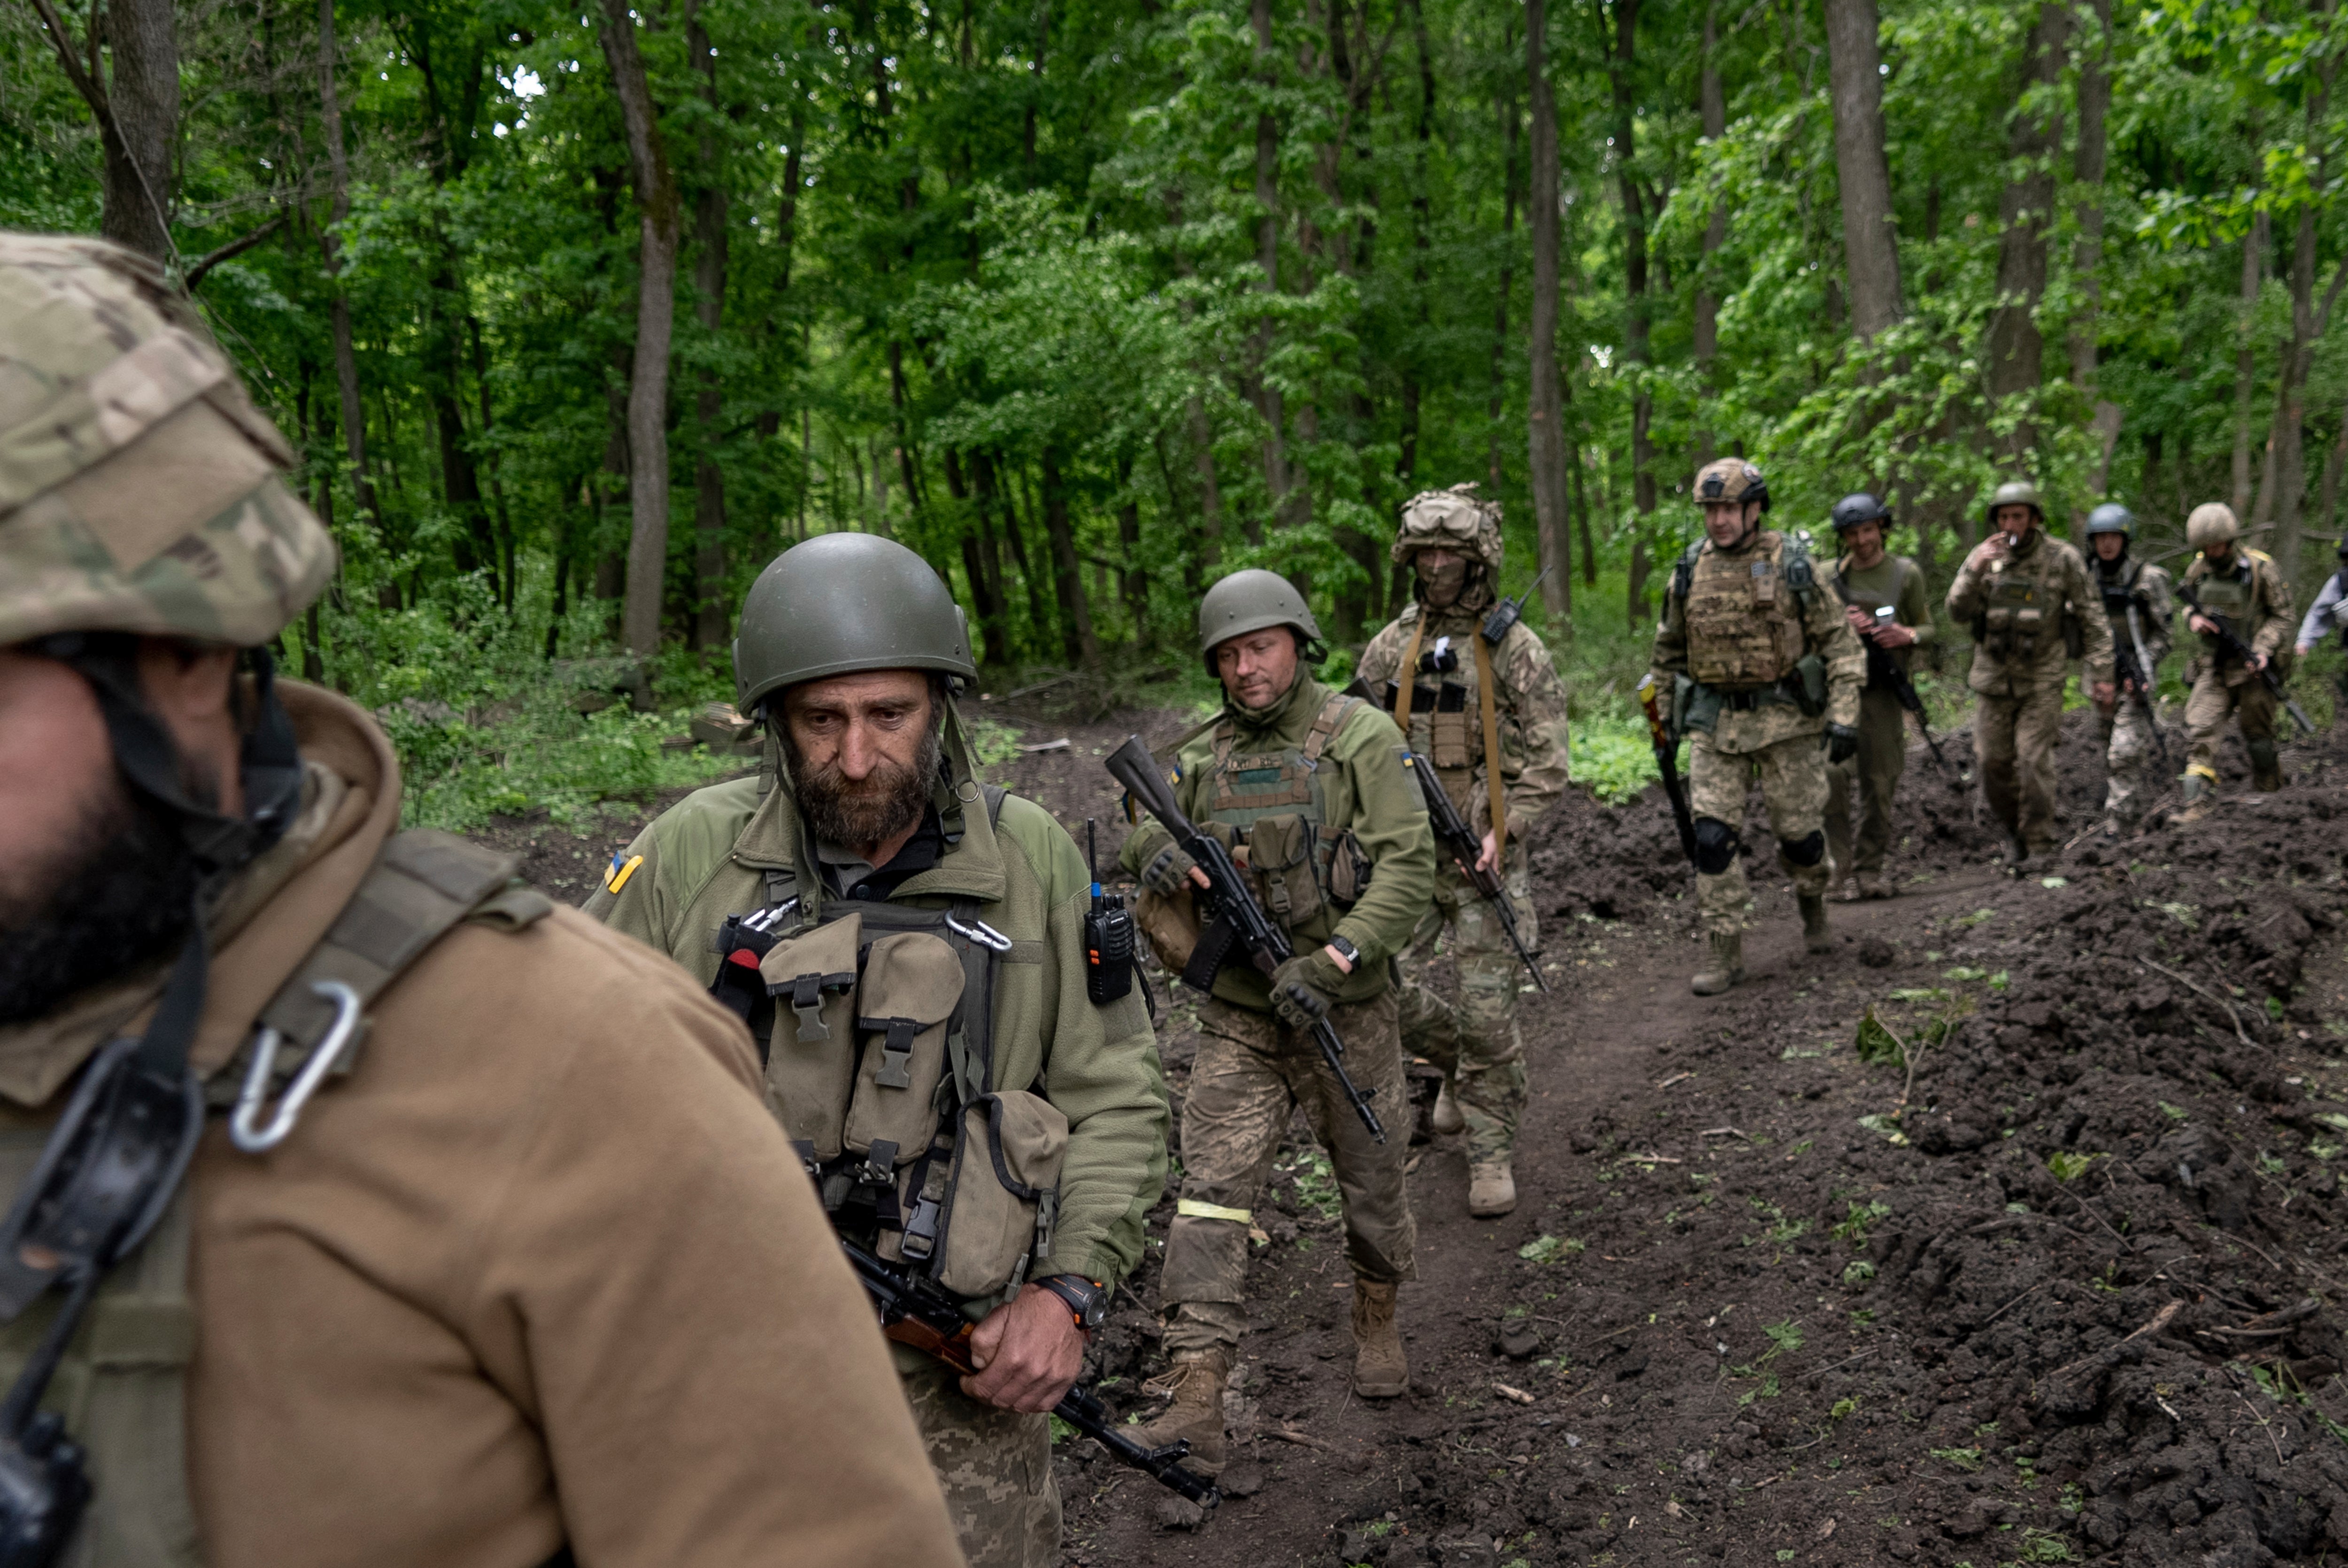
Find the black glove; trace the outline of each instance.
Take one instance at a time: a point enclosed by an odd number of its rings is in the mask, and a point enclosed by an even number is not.
[[[1345,977],[1323,950],[1319,948],[1292,958],[1278,967],[1272,978],[1272,998],[1276,1015],[1292,1029],[1305,1030],[1325,1015],[1334,996]]]
[[[1141,872],[1138,879],[1144,887],[1162,897],[1171,897],[1186,886],[1190,886],[1189,872],[1197,866],[1197,860],[1177,845],[1169,843],[1150,860]]]
[[[1830,723],[1826,725],[1823,740],[1828,764],[1838,764],[1854,756],[1859,747],[1859,732],[1851,726]]]

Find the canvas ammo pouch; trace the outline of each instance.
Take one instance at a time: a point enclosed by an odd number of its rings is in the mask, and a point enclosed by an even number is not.
[[[963,1107],[946,1195],[945,1238],[933,1274],[942,1286],[965,1297],[993,1297],[1025,1281],[1050,1251],[1056,1217],[1059,1181],[1070,1130],[1066,1117],[1043,1097],[1021,1090],[985,1094]]]
[[[1995,656],[2026,661],[2034,657],[2041,635],[2049,629],[2050,613],[2049,596],[2034,579],[2007,571],[1997,573],[1975,631],[1976,641]]]

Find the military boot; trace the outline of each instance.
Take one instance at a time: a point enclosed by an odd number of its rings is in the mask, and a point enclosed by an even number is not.
[[[2183,778],[2181,785],[2181,806],[2170,820],[2177,824],[2191,824],[2203,819],[2208,814],[2210,804],[2209,782],[2199,774],[2188,772]]]
[[[1692,979],[1692,989],[1695,995],[1709,996],[1723,993],[1746,978],[1741,951],[1741,934],[1713,935],[1709,939],[1711,961],[1707,968],[1697,972]]]
[[[1466,1124],[1453,1091],[1451,1081],[1447,1076],[1443,1082],[1431,1112],[1431,1126],[1437,1134],[1455,1134],[1463,1131]]]
[[[1167,1372],[1144,1383],[1145,1393],[1173,1393],[1173,1404],[1153,1420],[1128,1430],[1128,1435],[1145,1447],[1159,1447],[1185,1439],[1189,1445],[1186,1466],[1210,1480],[1220,1473],[1227,1463],[1223,1398],[1230,1369],[1229,1358],[1220,1348],[1178,1358]]]
[[[1468,1210],[1473,1217],[1498,1217],[1512,1211],[1518,1200],[1510,1162],[1505,1161],[1471,1163]]]
[[[1797,895],[1797,902],[1800,912],[1806,949],[1812,954],[1827,953],[1832,949],[1832,937],[1828,927],[1826,900],[1822,895]]]
[[[1394,1398],[1408,1391],[1408,1368],[1402,1341],[1394,1323],[1398,1286],[1393,1282],[1372,1282],[1356,1277],[1352,1293],[1352,1329],[1357,1351],[1352,1383],[1354,1393],[1365,1398]]]
[[[2254,790],[2262,793],[2272,793],[2281,788],[2285,781],[2281,773],[2276,742],[2271,736],[2245,743],[2252,767],[2252,784]]]
[[[1855,874],[1854,882],[1860,899],[1870,901],[1890,899],[1895,896],[1895,889],[1888,879],[1879,871],[1860,871]]]

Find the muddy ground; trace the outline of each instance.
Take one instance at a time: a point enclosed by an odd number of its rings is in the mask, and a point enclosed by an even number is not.
[[[1157,1487],[1081,1444],[1060,1450],[1072,1564],[1908,1563],[2316,1564],[2348,1553],[2348,1390],[2338,1305],[2348,1269],[2337,1171],[2348,1158],[2348,749],[2292,747],[2284,793],[2243,798],[2240,747],[2229,743],[2227,801],[2209,820],[2115,845],[2092,835],[2018,880],[2000,872],[1963,779],[1970,744],[1948,736],[1949,776],[1912,751],[1891,863],[1898,899],[1835,908],[1837,952],[1806,956],[1783,876],[1758,864],[1749,982],[1715,999],[1686,992],[1697,952],[1688,878],[1659,790],[1620,810],[1572,798],[1529,834],[1550,996],[1522,999],[1534,1097],[1519,1148],[1518,1212],[1498,1222],[1469,1221],[1456,1138],[1417,1150],[1418,1279],[1401,1296],[1416,1382],[1405,1399],[1369,1406],[1347,1391],[1346,1278],[1328,1184],[1300,1127],[1262,1204],[1251,1291],[1255,1329],[1226,1403],[1240,1441],[1218,1514],[1189,1529]],[[1162,740],[1169,716],[1073,727],[1026,712],[1027,735],[1071,746],[1016,760],[995,776],[1113,839],[1111,790],[1096,760],[1134,726]],[[1138,1385],[1158,1368],[1152,1262],[1128,1286],[1096,1353],[1106,1398],[1129,1412],[1154,1409]],[[501,831],[546,885],[578,899],[627,825],[589,841],[529,823]],[[2091,714],[2067,721],[2062,792],[2074,833],[2091,825],[2101,783]],[[1195,1042],[1191,1007],[1178,994],[1159,1034],[1178,1103]],[[1172,1210],[1171,1193],[1148,1221],[1154,1255]]]

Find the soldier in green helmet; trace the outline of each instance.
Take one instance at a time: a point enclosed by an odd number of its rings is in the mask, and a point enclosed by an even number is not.
[[[1060,1562],[1060,1510],[1046,1415],[1073,1384],[1112,1290],[1140,1258],[1143,1215],[1163,1187],[1168,1102],[1141,989],[1103,1006],[1087,999],[1082,938],[1090,876],[1075,842],[1042,805],[981,784],[953,693],[976,675],[963,614],[935,571],[909,548],[872,536],[839,532],[795,545],[768,566],[747,592],[734,651],[739,710],[765,725],[759,774],[698,791],[658,818],[619,855],[588,911],[675,958],[745,1020],[762,1046],[768,1099],[840,1235],[963,1300],[981,1371],[965,1378],[911,1348],[897,1347],[898,1369],[964,1552],[973,1565],[1039,1568]]]
[[[1199,1467],[1213,1474],[1227,1458],[1221,1395],[1247,1325],[1245,1280],[1251,1219],[1270,1164],[1299,1105],[1331,1158],[1343,1199],[1355,1357],[1352,1389],[1365,1398],[1395,1398],[1408,1389],[1408,1368],[1395,1320],[1398,1284],[1414,1276],[1415,1226],[1405,1191],[1403,1139],[1375,1143],[1326,1069],[1311,1037],[1274,1016],[1273,986],[1303,985],[1323,1002],[1344,1043],[1346,1069],[1392,1127],[1402,1125],[1403,1078],[1392,960],[1407,948],[1432,894],[1435,852],[1425,806],[1403,764],[1401,734],[1374,704],[1322,685],[1306,667],[1321,656],[1318,624],[1294,587],[1269,570],[1243,570],[1212,585],[1199,609],[1202,656],[1227,692],[1222,712],[1175,744],[1174,787],[1184,815],[1243,855],[1259,904],[1288,931],[1297,954],[1272,980],[1242,964],[1220,967],[1200,1012],[1200,1037],[1181,1121],[1182,1189],[1166,1249],[1160,1292],[1170,1370],[1151,1386],[1174,1397],[1170,1409],[1135,1435],[1148,1442],[1188,1439]],[[1205,876],[1161,825],[1145,819],[1120,853],[1145,888],[1139,921],[1169,969],[1183,969],[1199,929],[1192,893]]]
[[[2034,485],[2017,480],[1998,487],[1983,513],[1992,532],[1966,557],[1946,597],[1952,620],[1970,627],[1975,647],[1967,682],[1977,699],[1973,723],[1976,756],[1985,803],[2007,836],[2006,869],[2015,875],[2028,856],[2051,851],[2058,836],[2054,762],[2069,660],[2081,659],[2090,696],[2099,708],[2110,708],[2116,694],[2112,631],[2097,589],[2078,549],[2045,532],[2044,506]]]
[[[1496,642],[1484,637],[1484,621],[1494,607],[1504,548],[1499,505],[1478,498],[1473,483],[1416,496],[1405,506],[1391,557],[1414,569],[1414,601],[1366,645],[1356,671],[1383,705],[1407,726],[1415,752],[1427,760],[1465,822],[1483,835],[1482,866],[1499,866],[1523,941],[1537,950],[1537,927],[1522,834],[1568,787],[1570,764],[1567,695],[1547,647],[1521,620],[1512,620]],[[1466,1132],[1469,1163],[1468,1212],[1482,1218],[1504,1214],[1516,1205],[1512,1153],[1529,1088],[1516,1009],[1524,968],[1498,916],[1447,856],[1440,856],[1433,904],[1423,919],[1414,950],[1420,964],[1431,960],[1439,935],[1457,962],[1460,996],[1456,1006],[1414,978],[1400,991],[1404,1047],[1441,1065],[1447,1077],[1434,1111],[1437,1132]]]
[[[371,717],[334,692],[275,680],[266,648],[324,589],[335,566],[329,533],[283,483],[294,457],[180,292],[150,260],[97,241],[0,233],[0,1101],[1,1379],[27,1423],[11,1425],[0,1523],[10,1558],[105,1568],[508,1567],[534,1563],[694,1568],[777,1561],[941,1568],[961,1562],[868,1308],[757,1089],[757,1060],[741,1029],[674,967],[513,880],[514,860],[431,831],[401,832],[398,761]],[[68,1335],[54,1383],[34,1345],[53,1325]],[[57,1554],[26,1548],[53,1525]]]

